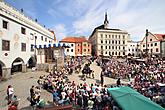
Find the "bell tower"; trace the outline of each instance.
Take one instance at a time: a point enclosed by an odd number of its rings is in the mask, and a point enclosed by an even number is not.
[[[104,27],[104,28],[108,28],[109,22],[107,18],[107,11],[105,14]]]

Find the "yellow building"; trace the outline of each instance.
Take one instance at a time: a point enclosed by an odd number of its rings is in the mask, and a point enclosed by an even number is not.
[[[89,39],[92,44],[92,55],[97,55],[97,56],[101,55],[106,56],[125,56],[127,52],[127,41],[129,41],[129,36],[128,32],[118,29],[116,29],[108,28],[108,26],[109,22],[107,18],[107,14],[106,12],[105,17],[104,24],[97,27],[96,27],[89,38]]]

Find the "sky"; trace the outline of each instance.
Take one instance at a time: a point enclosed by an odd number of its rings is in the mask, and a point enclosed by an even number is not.
[[[146,29],[155,34],[159,33],[160,34],[165,34],[165,0],[5,0],[8,4],[14,7],[19,10],[22,8],[24,10],[24,14],[32,18],[33,19],[37,19],[39,24],[47,26],[46,28],[54,30],[56,35],[57,40],[60,40],[65,37],[70,36],[85,36],[88,38],[91,34],[95,27],[103,24],[105,12],[108,12],[109,28],[114,28],[118,29],[125,30],[131,35],[131,39],[135,41],[140,41],[144,37]]]

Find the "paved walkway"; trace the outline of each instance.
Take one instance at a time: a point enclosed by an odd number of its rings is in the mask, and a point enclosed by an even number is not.
[[[7,110],[8,106],[7,105],[7,100],[5,100],[6,94],[6,90],[8,85],[12,85],[14,87],[14,91],[15,95],[17,95],[20,99],[18,108],[22,110],[33,110],[29,107],[30,103],[27,99],[27,97],[28,97],[30,93],[29,91],[32,85],[37,85],[37,81],[40,75],[48,74],[48,73],[37,71],[34,72],[20,73],[18,73],[12,76],[12,78],[4,82],[1,82],[0,85],[0,110]],[[52,99],[51,94],[46,91],[42,90],[41,97],[42,98],[43,98],[47,101],[52,101]]]
[[[74,74],[69,76],[69,78],[71,81],[75,81],[76,84],[78,84],[86,82],[87,84],[96,83],[100,83],[100,78],[101,68],[98,66],[97,66],[96,62],[93,62],[90,66],[90,68],[94,71],[95,77],[94,79],[90,78],[86,78],[88,79],[85,81],[81,80],[81,77],[79,77],[83,74],[82,73],[81,71],[79,74]],[[110,78],[108,77],[104,77],[104,84],[108,84],[106,85],[112,84],[116,84],[117,79]],[[126,83],[128,82],[122,81],[120,82],[125,83]]]
[[[6,81],[0,83],[0,110],[7,110],[8,106],[7,105],[7,100],[5,100],[6,94],[6,90],[8,85],[12,85],[14,87],[14,91],[15,95],[17,95],[20,99],[18,108],[21,110],[31,110],[33,109],[29,106],[30,104],[30,103],[27,99],[27,98],[29,95],[29,91],[32,85],[37,85],[37,81],[39,77],[39,76],[43,75],[47,75],[49,73],[38,71],[33,72],[31,71],[32,72],[22,73],[18,73],[12,76],[12,78]],[[93,71],[94,69],[95,77],[94,79],[87,78],[87,80],[85,82],[88,84],[94,83],[98,83],[100,82],[100,78],[101,68],[98,66],[97,66],[95,62],[90,65],[90,67]],[[73,74],[69,76],[70,81],[75,81],[75,83],[79,84],[84,82],[84,80],[83,82],[79,76],[83,73],[79,73],[81,74]],[[45,99],[45,101],[53,102],[52,101],[52,95],[46,91],[44,90],[42,90],[41,93],[41,98]],[[104,77],[104,84],[114,84],[116,83],[116,79],[108,78],[109,77]]]

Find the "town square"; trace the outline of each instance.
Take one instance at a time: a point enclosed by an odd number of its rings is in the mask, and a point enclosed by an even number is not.
[[[57,0],[53,1],[31,0],[26,1],[16,0],[0,0],[0,87],[0,110],[165,110],[165,28],[164,13],[165,9],[163,3],[165,3],[163,0],[156,1],[152,0],[137,1],[127,0],[123,1],[119,0],[89,0]]]

